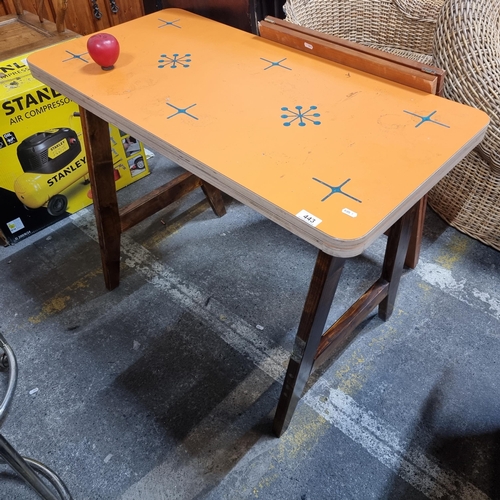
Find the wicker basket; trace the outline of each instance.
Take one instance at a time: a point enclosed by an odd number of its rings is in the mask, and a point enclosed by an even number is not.
[[[491,123],[483,143],[453,169],[429,194],[428,203],[450,225],[500,251],[500,4],[500,0],[287,0],[284,6],[287,21],[375,48],[437,66],[446,70],[444,97],[482,109],[491,117]]]
[[[500,0],[453,0],[446,3],[439,15],[434,43],[435,64],[446,70],[444,94],[447,98],[482,109],[490,116],[491,122],[484,140],[477,150],[470,154],[445,177],[429,194],[429,203],[436,212],[451,225],[488,245],[500,250],[500,49]]]
[[[284,6],[287,21],[374,48],[430,64],[432,60],[432,49],[437,17],[444,0],[287,0]]]

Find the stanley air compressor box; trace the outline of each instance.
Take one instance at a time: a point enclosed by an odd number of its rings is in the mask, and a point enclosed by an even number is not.
[[[92,203],[85,149],[78,106],[74,102],[32,77],[26,59],[29,53],[0,63],[0,238],[6,243],[13,244],[73,213]],[[142,144],[110,124],[110,139],[115,171],[116,186],[119,190],[149,173],[145,152]]]

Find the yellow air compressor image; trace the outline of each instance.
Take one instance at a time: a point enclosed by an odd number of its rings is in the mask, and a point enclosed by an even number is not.
[[[79,158],[82,148],[76,132],[69,128],[58,128],[36,133],[23,140],[17,148],[17,156],[24,173],[17,177],[14,184],[14,190],[19,200],[28,208],[33,209],[46,206],[48,213],[53,216],[59,216],[66,211],[68,201],[62,192],[88,174],[88,169],[85,156]]]

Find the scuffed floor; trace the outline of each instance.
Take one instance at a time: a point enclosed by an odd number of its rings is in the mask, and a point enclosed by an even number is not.
[[[20,373],[14,402],[0,431],[17,450],[50,466],[63,478],[76,500],[244,499],[301,500],[349,499],[500,498],[500,481],[497,474],[500,457],[500,371],[498,365],[500,346],[500,253],[450,228],[429,209],[419,267],[403,275],[395,311],[386,324],[374,314],[363,324],[351,345],[319,374],[298,407],[290,428],[279,440],[271,435],[271,423],[316,254],[316,249],[228,197],[226,217],[216,219],[199,191],[125,233],[122,244],[122,275],[120,287],[109,293],[104,288],[92,212],[87,209],[14,247],[0,248],[1,308],[0,328],[17,355]],[[378,275],[385,244],[384,236],[362,255],[348,262],[330,315],[333,321]],[[37,497],[5,466],[0,466],[0,500],[30,499]],[[159,183],[176,168],[159,156],[152,163],[152,175],[119,193],[122,200]],[[0,372],[0,390],[5,391],[6,376]]]

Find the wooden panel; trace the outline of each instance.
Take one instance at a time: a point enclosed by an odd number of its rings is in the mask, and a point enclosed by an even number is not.
[[[68,4],[68,7],[66,15],[66,28],[82,35],[86,35],[98,31],[105,29],[112,26],[105,10],[101,8],[102,17],[99,21],[94,17],[90,2],[85,2],[85,6],[77,9],[75,2]]]
[[[2,12],[2,15],[16,14],[16,10],[15,5],[13,0],[0,0],[0,12]]]
[[[259,24],[260,36],[323,58],[414,88],[433,94],[438,94],[444,72],[443,70],[369,48],[342,39],[304,28],[273,18],[268,18]]]
[[[114,26],[131,20],[144,15],[144,10],[142,2],[139,0],[116,0],[115,4],[119,10],[115,13],[112,12],[111,4],[111,0],[107,0],[103,2],[100,2],[102,11],[106,10],[106,14],[109,20],[110,25]]]
[[[109,0],[104,1],[100,0],[98,4],[102,16],[99,20],[95,18],[90,2],[86,2],[84,8],[79,2],[69,1],[66,16],[66,24],[67,28],[80,34],[85,35],[109,28],[109,27],[123,23],[144,15],[143,3],[139,0],[116,0],[117,12],[113,13],[111,9],[111,4]]]
[[[76,0],[69,0],[66,12],[65,25],[67,29],[81,35],[90,34],[133,19],[144,15],[144,8],[141,0],[116,0],[118,11],[115,13],[112,12],[110,0],[99,0],[97,4],[98,5],[102,16],[99,20],[95,17],[91,2],[87,0],[84,2]],[[44,0],[43,17],[50,21],[55,22],[57,15],[57,5],[59,0]],[[36,14],[39,0],[23,0],[22,4],[25,11]],[[14,14],[15,12],[13,0],[3,0],[2,4],[7,13]]]
[[[55,22],[55,14],[51,4],[51,0],[44,0],[43,3],[38,0],[22,0],[23,9],[31,13],[36,14],[40,14],[41,17],[50,21]],[[43,5],[42,12],[38,13],[38,6],[39,4]]]
[[[172,7],[184,9],[189,11],[228,25],[247,31],[252,32],[256,31],[255,0],[163,0],[163,7],[168,8]]]
[[[103,12],[103,18],[99,22],[92,16],[92,9],[89,2],[85,1],[84,6],[80,1],[69,0],[65,22],[66,29],[75,33],[83,35],[97,31],[111,26],[106,11]],[[55,22],[57,13],[56,10],[57,0],[44,0],[43,16],[47,21]],[[38,0],[22,0],[22,4],[24,11],[36,15],[37,13]],[[14,14],[15,10],[13,0],[3,0],[7,13]]]

